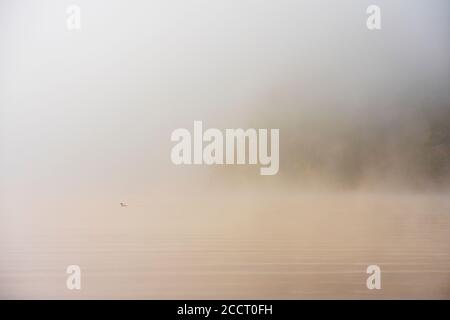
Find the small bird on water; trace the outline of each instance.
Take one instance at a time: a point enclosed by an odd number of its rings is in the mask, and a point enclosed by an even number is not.
[[[120,202],[120,206],[123,207],[128,207],[128,204],[124,202]]]

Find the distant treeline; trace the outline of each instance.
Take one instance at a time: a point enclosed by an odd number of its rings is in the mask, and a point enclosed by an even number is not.
[[[284,173],[286,178],[311,183],[322,183],[354,188],[375,185],[390,185],[413,188],[442,188],[446,189],[450,187],[450,106],[439,108],[417,108],[413,110],[403,110],[390,117],[377,117],[377,112],[372,112],[366,119],[359,114],[330,114],[308,120],[308,116],[299,121],[298,126],[291,120],[280,133],[281,141],[280,174]]]

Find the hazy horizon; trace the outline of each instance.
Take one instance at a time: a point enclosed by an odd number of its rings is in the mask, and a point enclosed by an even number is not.
[[[366,28],[366,9],[373,1],[317,1],[200,0],[108,1],[0,0],[0,298],[84,297],[171,298],[187,297],[354,298],[449,298],[450,185],[450,2],[446,0],[376,0],[382,11],[382,30],[371,31]],[[259,166],[176,166],[170,161],[171,132],[179,127],[191,130],[195,120],[203,121],[205,128],[275,128],[280,130],[280,167],[277,176],[260,176]],[[386,291],[370,295],[365,289],[365,263],[377,263],[387,268]],[[86,289],[78,294],[65,289],[65,266],[78,263],[86,273]],[[81,30],[66,30],[67,6],[75,4],[81,8]],[[243,273],[251,277],[245,289]],[[126,209],[119,206],[122,201],[130,204]],[[112,284],[122,284],[124,292]]]

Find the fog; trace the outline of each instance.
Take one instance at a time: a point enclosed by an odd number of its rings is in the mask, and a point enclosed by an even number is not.
[[[348,264],[364,265],[369,261],[393,263],[392,278],[398,285],[380,297],[449,297],[448,278],[450,155],[450,3],[446,0],[376,0],[381,9],[382,30],[371,31],[366,28],[366,9],[374,1],[348,0],[341,1],[177,0],[146,1],[92,0],[60,1],[0,0],[0,245],[0,297],[72,297],[58,283],[67,264],[84,262],[93,272],[91,286],[80,297],[118,297],[122,293],[104,283],[99,274],[109,265],[116,265],[127,297],[185,297],[171,281],[177,265],[206,275],[195,283],[192,273],[180,278],[187,297],[290,297],[359,297],[361,288],[350,286],[365,277],[365,269],[345,269]],[[205,128],[280,128],[280,168],[277,176],[259,176],[259,166],[175,166],[170,160],[171,132],[179,127],[191,130],[195,120],[203,121]],[[293,283],[308,283],[307,287],[284,291],[287,279],[274,277],[260,282],[254,269],[238,266],[253,276],[250,289],[228,287],[241,278],[225,278],[214,293],[214,282],[207,276],[213,269],[190,269],[192,260],[209,261],[208,251],[229,250],[230,256],[212,261],[222,267],[247,260],[238,250],[241,244],[250,251],[268,248],[277,252],[287,244],[292,250],[312,263],[322,263],[321,249],[331,253],[329,268],[344,264],[343,272],[356,273],[358,278],[335,279],[331,270],[325,283],[298,279],[299,266],[286,256],[264,253],[248,263],[287,263]],[[73,3],[81,7],[81,30],[66,30],[67,7]],[[146,276],[164,281],[157,285],[134,286],[144,265],[148,267]],[[392,253],[410,252],[417,245],[429,254],[414,252],[404,259],[392,260]],[[420,275],[402,273],[411,262]],[[171,255],[157,254],[167,240]],[[121,265],[131,251],[135,253],[129,266]],[[126,213],[117,206],[122,201],[129,203]],[[200,250],[199,256],[188,256],[189,250]],[[165,279],[164,268],[175,267]],[[285,268],[264,271],[282,273]],[[161,269],[151,269],[156,260]],[[393,240],[399,245],[388,249]]]

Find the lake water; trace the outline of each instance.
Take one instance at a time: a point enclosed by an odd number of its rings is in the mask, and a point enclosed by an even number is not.
[[[245,299],[358,298],[364,299],[393,298],[450,298],[450,200],[447,194],[433,194],[303,193],[291,192],[262,195],[255,192],[229,194],[213,193],[207,197],[191,195],[178,196],[162,195],[145,200],[135,198],[126,209],[107,199],[94,199],[79,206],[69,206],[66,200],[50,205],[46,203],[18,204],[16,209],[2,215],[0,254],[0,298],[79,298],[194,299],[198,298]],[[66,289],[66,267],[74,263],[82,269],[81,291]],[[366,268],[373,263],[381,268],[381,290],[368,290],[366,286]],[[32,218],[25,219],[27,212]]]

